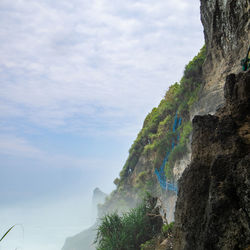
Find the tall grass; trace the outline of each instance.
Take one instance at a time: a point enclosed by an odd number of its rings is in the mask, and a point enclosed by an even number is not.
[[[116,213],[111,214],[107,215],[102,218],[102,222],[98,228],[97,235],[95,243],[97,243],[97,250],[135,250],[140,249],[140,245],[148,240],[152,238],[161,231],[162,225],[162,220],[157,211],[154,211],[155,203],[144,200],[144,202],[136,208],[132,209],[127,213],[120,216]]]

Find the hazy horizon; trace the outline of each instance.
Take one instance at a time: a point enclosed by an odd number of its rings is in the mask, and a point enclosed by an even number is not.
[[[21,227],[17,226],[0,244],[0,250],[12,250],[16,249],[31,250],[60,250],[66,238],[80,232],[91,224],[90,216],[92,192],[98,186],[104,193],[110,193],[115,187],[112,181],[118,176],[128,155],[128,151],[143,123],[145,116],[160,102],[169,86],[180,80],[185,66],[198,52],[204,42],[199,10],[199,1],[192,0],[144,1],[73,0],[69,2],[65,0],[55,1],[23,0],[13,1],[1,0],[0,5],[1,16],[0,31],[0,80],[0,156],[1,164],[0,187],[2,191],[0,206],[0,235],[14,224],[22,224],[24,228],[24,239]]]

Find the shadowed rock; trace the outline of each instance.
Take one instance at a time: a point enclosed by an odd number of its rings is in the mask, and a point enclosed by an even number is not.
[[[250,246],[250,70],[246,73],[241,73],[237,75],[228,75],[225,86],[225,94],[226,104],[214,115],[196,116],[193,120],[193,124],[192,161],[190,165],[184,172],[179,184],[179,193],[176,206],[175,219],[175,242],[174,249],[184,249],[197,250],[201,249],[212,250],[245,249]]]

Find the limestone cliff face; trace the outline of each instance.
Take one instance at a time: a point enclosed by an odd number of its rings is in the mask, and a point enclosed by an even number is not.
[[[226,104],[213,115],[196,116],[193,121],[192,161],[190,165],[184,172],[180,180],[179,187],[179,192],[176,206],[175,219],[175,249],[187,249],[194,250],[205,249],[210,250],[247,249],[250,245],[250,70],[246,73],[241,73],[237,75],[231,74],[227,77],[225,88],[225,96]]]
[[[191,160],[191,137],[190,140],[187,146],[188,148],[188,152],[182,157],[177,160],[174,165],[173,172],[176,183],[177,182],[181,176],[186,167],[190,164]]]
[[[198,114],[205,114],[209,113],[213,114],[220,105],[224,103],[223,94],[223,89],[226,75],[230,73],[237,73],[241,70],[240,63],[241,59],[246,56],[250,40],[250,21],[249,17],[250,13],[250,7],[249,0],[201,0],[201,18],[204,28],[204,33],[207,50],[207,58],[204,64],[203,73],[204,86],[200,94],[199,102],[196,103],[193,108],[191,118]]]
[[[244,249],[250,246],[250,155],[250,72],[241,73],[240,60],[245,57],[250,43],[250,23],[249,19],[250,9],[250,0],[201,0],[201,20],[203,24],[207,52],[207,56],[203,68],[203,87],[200,93],[198,102],[196,102],[191,111],[191,120],[193,116],[192,159],[191,163],[182,176],[179,183],[179,191],[175,213],[175,249],[209,249],[213,250],[220,249]]]

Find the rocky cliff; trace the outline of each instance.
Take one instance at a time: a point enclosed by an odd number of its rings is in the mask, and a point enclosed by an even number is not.
[[[223,89],[225,81],[225,77],[230,73],[238,73],[241,71],[240,60],[245,57],[248,49],[250,38],[250,21],[249,17],[250,7],[249,0],[201,0],[201,18],[204,28],[205,41],[207,48],[207,55],[203,70],[203,88],[200,94],[199,101],[194,106],[191,113],[191,119],[198,114],[205,114],[209,113],[213,114],[219,106],[223,104],[224,100],[223,95]]]
[[[147,191],[152,195],[160,198],[165,207],[167,217],[168,221],[173,221],[177,190],[176,184],[184,169],[190,160],[190,149],[189,145],[190,139],[190,135],[192,130],[189,111],[196,99],[201,82],[201,70],[205,55],[205,48],[203,48],[199,54],[187,65],[184,75],[180,82],[171,86],[157,108],[155,108],[149,113],[144,122],[143,127],[129,151],[129,156],[120,174],[120,178],[117,178],[114,182],[117,186],[105,203],[101,208],[102,214],[117,210],[123,212],[139,203],[141,198]]]
[[[191,159],[191,151],[190,147],[191,137],[191,129],[187,129],[186,125],[196,114],[214,114],[217,108],[223,105],[224,101],[223,94],[224,80],[226,75],[232,72],[236,73],[241,71],[240,61],[246,54],[248,47],[248,42],[250,37],[249,8],[249,0],[201,0],[201,18],[204,28],[204,33],[206,45],[206,56],[200,54],[189,63],[185,69],[183,77],[178,85],[173,85],[167,93],[165,97],[157,108],[153,109],[151,113],[146,117],[143,127],[130,150],[128,159],[121,172],[120,179],[116,180],[117,188],[103,208],[104,213],[111,210],[116,209],[122,210],[135,205],[139,194],[143,191],[149,191],[154,195],[158,196],[162,199],[167,211],[167,217],[169,221],[173,220],[173,214],[175,207],[176,195],[171,192],[166,192],[162,186],[158,184],[154,169],[159,169],[162,163],[165,159],[166,152],[170,152],[167,163],[163,167],[165,171],[167,179],[171,182],[176,183]],[[186,137],[185,142],[180,145],[175,141],[176,147],[173,151],[171,148],[172,139],[170,135],[174,120],[176,114],[183,119],[183,124],[179,131],[182,136]],[[180,91],[185,90],[185,93]]]
[[[118,178],[114,181],[116,188],[106,200],[105,204],[100,207],[100,215],[117,210],[123,212],[136,205],[140,199],[141,195],[147,191],[161,199],[169,222],[173,220],[176,198],[176,183],[181,176],[175,216],[176,223],[175,234],[175,249],[240,249],[246,247],[249,241],[249,138],[249,83],[249,73],[241,74],[240,60],[245,57],[250,42],[249,0],[201,0],[201,19],[203,24],[206,45],[200,52],[186,67],[182,79],[171,86],[157,108],[153,109],[146,117],[142,128],[129,151],[129,156]],[[225,87],[225,99],[223,93],[226,75],[229,75]],[[186,169],[191,160],[191,140],[192,142],[192,164]],[[193,117],[193,138],[191,121]]]
[[[190,165],[184,172],[180,180],[179,189],[179,193],[176,206],[175,219],[175,249],[209,249],[213,250],[220,249],[247,249],[250,245],[250,111],[250,70],[246,73],[241,73],[237,75],[231,74],[227,77],[225,88],[225,96],[226,104],[213,115],[195,116],[193,124],[192,161]]]
[[[143,126],[132,146],[129,151],[129,156],[120,174],[120,178],[117,178],[114,182],[117,187],[112,193],[105,203],[101,208],[102,214],[112,211],[123,211],[136,205],[147,191],[152,195],[160,198],[165,207],[168,222],[173,221],[177,190],[177,181],[185,168],[190,161],[191,155],[190,143],[192,128],[190,120],[190,112],[191,108],[197,100],[200,87],[202,83],[202,66],[204,62],[206,54],[206,47],[204,46],[196,56],[185,67],[184,74],[179,83],[173,84],[166,93],[164,98],[161,101],[158,107],[152,109],[145,119]]]
[[[204,32],[207,49],[207,56],[203,68],[203,86],[198,101],[193,107],[192,113],[193,118],[192,162],[184,172],[179,183],[179,192],[176,206],[175,219],[175,249],[245,249],[250,246],[250,160],[250,72],[241,73],[240,60],[245,57],[250,43],[250,23],[249,19],[250,9],[248,0],[201,0],[201,18],[204,28]],[[198,114],[207,114],[210,113],[215,115],[194,116]]]

